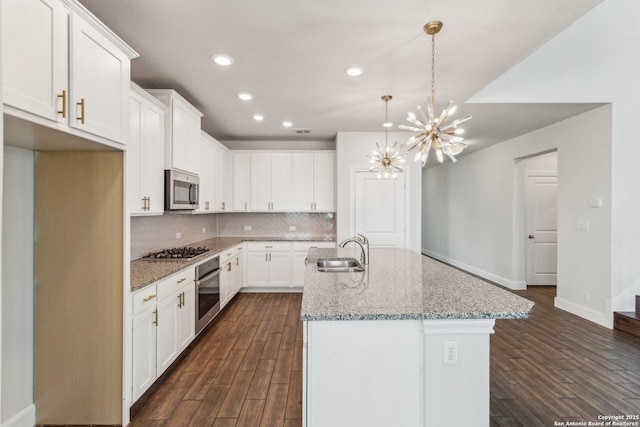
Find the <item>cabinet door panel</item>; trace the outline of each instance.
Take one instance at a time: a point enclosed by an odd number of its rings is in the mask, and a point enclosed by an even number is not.
[[[281,252],[269,252],[269,285],[274,286],[290,286],[290,251],[283,251]]]
[[[145,213],[151,213],[160,214],[164,212],[164,150],[165,128],[165,110],[159,107],[151,104],[143,104],[142,117],[142,132],[140,168],[141,180],[142,196],[149,197],[149,210]]]
[[[121,143],[126,143],[126,134],[128,122],[128,96],[130,81],[130,59],[110,41],[80,17],[76,15],[71,15],[71,26],[70,71],[71,116],[69,126]],[[84,115],[79,104],[84,98]],[[84,124],[80,118],[84,116]]]
[[[327,212],[335,212],[335,153],[316,153],[314,156],[314,206],[316,211]]]
[[[247,273],[246,282],[247,286],[268,286],[269,284],[268,278],[269,274],[268,256],[267,252],[247,252]]]
[[[282,211],[286,212],[292,210],[293,204],[292,190],[291,154],[271,154],[271,199],[273,211]]]
[[[142,198],[147,196],[142,194],[142,178],[143,172],[141,168],[142,134],[142,120],[143,100],[134,94],[132,94],[129,101],[130,122],[129,127],[129,140],[128,149],[126,153],[127,171],[127,193],[129,212],[133,214],[137,214],[144,213],[144,203]]]
[[[250,167],[251,173],[250,179],[251,185],[251,209],[254,211],[268,211],[271,201],[271,169],[270,154],[255,154],[251,153],[251,163]]]
[[[168,297],[157,304],[158,315],[157,334],[157,371],[158,377],[175,360],[178,355],[177,317],[178,315],[178,299],[177,294]]]
[[[294,202],[293,211],[312,211],[314,199],[314,154],[309,154],[297,153],[293,155],[293,184]]]
[[[304,286],[305,269],[306,269],[305,261],[307,257],[307,252],[302,251],[292,252],[292,273],[291,286]]]
[[[62,109],[62,99],[58,97],[64,89],[68,93],[68,11],[59,0],[2,0],[2,65],[4,96],[4,103],[50,120],[63,122],[67,121],[57,112]]]
[[[200,139],[200,135],[195,136],[195,142],[193,129],[195,126],[198,130],[200,126],[199,118],[194,115],[187,106],[184,105],[175,98],[173,102],[172,154],[172,167],[178,169],[192,173],[198,173],[197,168],[191,161],[193,157],[194,145],[199,143]]]
[[[182,289],[180,293],[184,293],[183,300],[183,304],[178,311],[177,335],[178,339],[178,353],[182,352],[189,344],[193,339],[195,335],[195,284],[192,283]]]
[[[244,267],[241,260],[242,256],[239,256],[234,259],[235,264],[234,267],[235,278],[234,276],[235,292],[236,293],[243,287],[244,281],[243,267]]]
[[[133,318],[133,379],[133,401],[135,401],[143,394],[156,379],[156,327],[154,323],[155,319],[155,308],[151,308]]]
[[[208,139],[201,135],[200,159],[199,210],[202,211],[214,211],[216,202],[215,197],[215,168],[216,150],[214,146]]]
[[[250,155],[247,153],[237,153],[232,154],[233,160],[233,211],[246,211],[250,210]]]

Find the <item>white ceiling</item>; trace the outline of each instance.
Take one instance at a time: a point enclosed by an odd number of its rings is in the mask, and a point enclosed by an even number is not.
[[[132,62],[132,79],[146,88],[174,88],[204,113],[202,128],[219,140],[334,140],[337,131],[383,131],[384,104],[379,98],[386,93],[394,96],[389,103],[389,118],[396,124],[404,123],[407,111],[426,101],[430,88],[430,37],[423,33],[423,25],[430,20],[442,20],[445,26],[436,37],[436,99],[441,106],[451,99],[463,102],[596,6],[600,0],[267,0],[79,0],[142,56]],[[458,108],[458,115],[474,114],[474,119],[465,125],[470,146],[466,153],[547,125],[594,108],[596,104],[508,105],[467,104]],[[230,55],[236,60],[230,67],[220,68],[209,59],[216,52]],[[296,128],[312,128],[311,134],[302,136],[280,125],[283,120],[291,120]],[[366,71],[359,78],[347,77],[343,70],[350,65],[361,65]],[[250,91],[255,97],[251,102],[241,101],[236,96],[239,91]],[[264,114],[265,120],[258,123],[251,118],[254,113]]]

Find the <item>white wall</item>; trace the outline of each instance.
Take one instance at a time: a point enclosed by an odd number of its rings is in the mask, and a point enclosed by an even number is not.
[[[336,183],[337,215],[336,222],[337,234],[336,238],[338,242],[349,237],[350,185],[351,169],[356,168],[366,170],[370,169],[369,159],[364,157],[373,151],[376,142],[384,144],[385,132],[338,132],[336,142]],[[409,240],[408,247],[416,251],[420,251],[421,221],[421,176],[422,170],[420,164],[412,162],[408,155],[406,165],[410,183],[409,190],[410,203]],[[411,134],[404,132],[389,132],[388,139],[390,146],[396,141],[401,144],[407,141]]]
[[[640,156],[640,129],[637,125],[638,110],[637,104],[640,94],[637,72],[640,67],[640,51],[636,48],[640,37],[640,26],[636,25],[640,17],[640,2],[633,0],[605,0],[605,1],[505,74],[471,98],[470,102],[531,102],[535,103],[554,102],[612,102],[612,138],[611,171],[612,200],[611,251],[607,256],[611,261],[610,295],[613,310],[633,311],[633,294],[640,294],[640,215],[640,188],[638,184],[637,161]]]
[[[611,106],[604,106],[547,127],[459,158],[455,165],[449,162],[425,170],[423,174],[423,231],[422,238],[423,252],[508,287],[521,289],[525,284],[523,243],[525,238],[522,175],[526,167],[548,167],[539,162],[518,162],[523,158],[557,149],[558,168],[558,272],[557,305],[604,325],[610,325],[609,294],[611,271],[610,253],[611,201]],[[576,220],[590,220],[590,232],[576,231]],[[600,197],[603,201],[603,208],[589,208],[588,202],[590,197]],[[582,301],[583,292],[589,292],[589,303]]]
[[[34,274],[33,270],[34,256],[34,151],[9,146],[5,146],[4,151],[3,185],[2,236],[2,327],[2,409],[0,420],[3,426],[10,425],[6,422],[14,417],[12,426],[33,426],[35,415],[33,404],[33,310]]]

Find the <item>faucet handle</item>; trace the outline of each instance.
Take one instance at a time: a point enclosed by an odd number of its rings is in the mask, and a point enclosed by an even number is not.
[[[356,236],[358,236],[362,242],[364,244],[368,244],[369,242],[367,238],[363,235],[358,233],[356,233]]]

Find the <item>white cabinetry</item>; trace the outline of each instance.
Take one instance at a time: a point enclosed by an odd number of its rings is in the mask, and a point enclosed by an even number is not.
[[[250,188],[251,190],[250,153],[234,153],[231,155],[233,164],[233,211],[250,211],[251,207],[250,203],[251,197]]]
[[[195,337],[195,273],[194,268],[189,268],[177,274],[136,292],[133,297],[133,360],[132,373],[133,401],[137,400],[148,388],[171,364]]]
[[[231,199],[233,191],[232,174],[230,162],[231,162],[231,157],[228,149],[220,144],[218,142],[215,152],[215,161],[214,165],[215,171],[215,200],[214,209],[219,212],[227,212],[232,210],[233,203]]]
[[[165,106],[138,86],[132,83],[131,88],[129,112],[130,116],[129,139],[127,154],[127,184],[129,213],[135,215],[158,215],[164,213],[164,146]]]
[[[157,352],[156,348],[157,336],[157,329],[156,286],[152,285],[137,292],[134,296],[134,312],[132,329],[133,333],[132,342],[134,343],[133,347],[132,380],[132,397],[133,401],[137,400],[151,385],[157,379],[156,368]]]
[[[305,211],[331,212],[335,211],[335,154],[332,152],[328,153],[293,153],[293,211]]]
[[[221,271],[220,276],[220,292],[221,308],[225,306],[237,293],[243,285],[244,281],[243,264],[242,260],[243,254],[243,245],[241,244],[220,253],[220,260]]]
[[[249,242],[247,245],[247,271],[246,286],[290,286],[291,246],[291,242]]]
[[[293,203],[291,181],[292,176],[291,171],[291,154],[287,153],[252,153],[250,163],[250,181],[251,211],[269,211],[286,212],[292,210]]]
[[[126,143],[129,122],[128,107],[130,76],[130,60],[138,55],[81,5],[74,0],[2,0],[2,51],[4,102],[8,113],[27,120],[101,142],[102,138],[122,144]]]
[[[203,212],[215,211],[216,174],[215,169],[216,143],[214,139],[204,132],[201,132],[200,163],[200,172],[199,176],[200,180],[199,189],[199,207],[198,211]]]
[[[177,92],[169,89],[151,89],[147,91],[168,106],[168,118],[166,127],[165,158],[165,169],[175,169],[198,175],[200,167],[200,152],[201,120],[202,114]]]
[[[306,259],[310,248],[335,248],[335,242],[315,241],[311,241],[307,242],[292,242],[292,256],[291,279],[291,286],[304,286],[304,282],[306,266]]]

